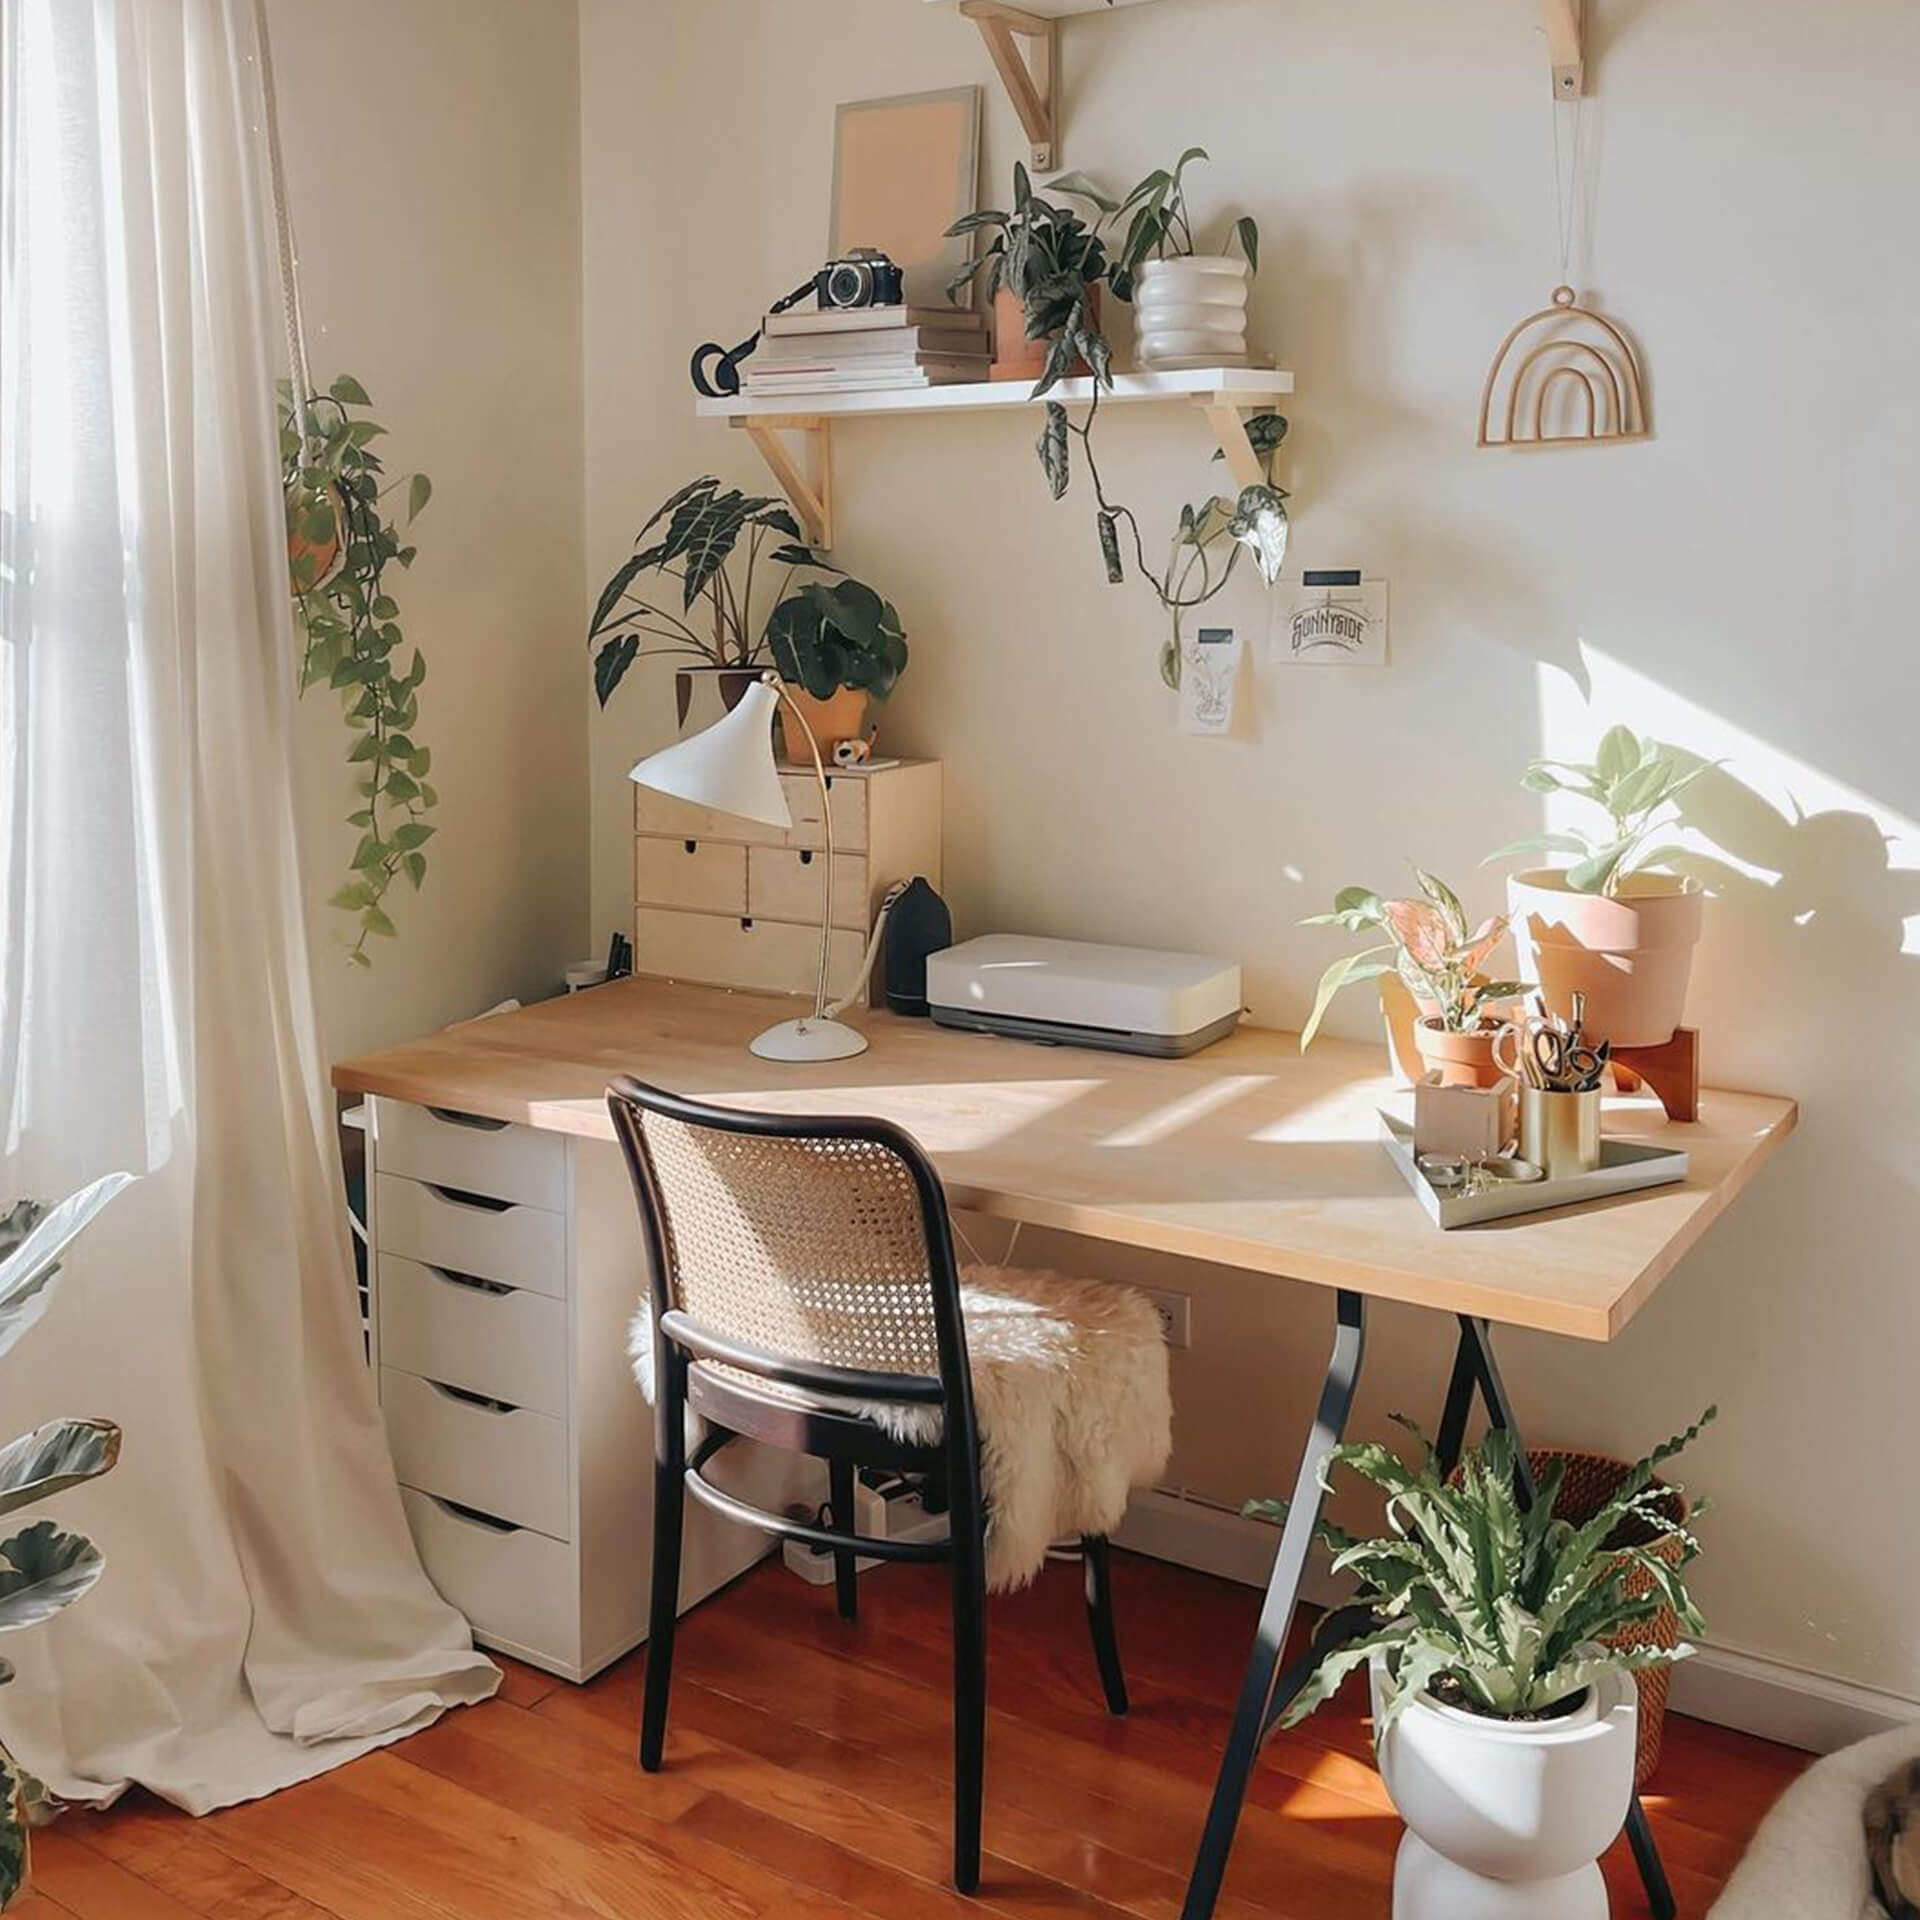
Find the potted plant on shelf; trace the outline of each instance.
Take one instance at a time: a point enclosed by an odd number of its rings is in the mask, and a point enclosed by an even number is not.
[[[1618,1048],[1660,1045],[1671,1039],[1682,1018],[1693,953],[1703,923],[1704,895],[1698,884],[1661,869],[1681,849],[1649,841],[1672,824],[1671,804],[1708,764],[1620,725],[1605,733],[1590,765],[1538,759],[1527,768],[1522,784],[1537,794],[1572,793],[1594,802],[1607,816],[1607,830],[1598,838],[1575,828],[1520,840],[1489,856],[1489,862],[1531,851],[1569,855],[1565,868],[1534,868],[1512,875],[1507,884],[1518,953],[1556,1013],[1567,1014],[1576,991],[1586,995],[1585,1020],[1589,1032]]]
[[[709,474],[677,490],[652,514],[599,596],[589,630],[597,698],[603,708],[638,658],[662,656],[689,661],[675,676],[678,720],[687,720],[697,675],[711,676],[730,710],[771,660],[799,689],[833,691],[842,684],[884,697],[906,660],[904,637],[893,608],[807,545],[789,509],[778,499],[725,489]],[[811,677],[790,673],[771,643],[777,627],[796,666],[812,668]],[[859,676],[825,685],[827,669]],[[778,568],[778,585],[763,593]]]
[[[1386,941],[1334,962],[1323,974],[1300,1043],[1303,1052],[1312,1041],[1334,996],[1345,986],[1395,973],[1413,996],[1421,1015],[1414,1034],[1422,1063],[1443,1085],[1492,1088],[1504,1078],[1493,1057],[1493,1042],[1503,1024],[1489,1010],[1530,990],[1523,981],[1487,979],[1481,969],[1508,933],[1508,919],[1494,915],[1473,929],[1455,892],[1434,875],[1414,869],[1423,899],[1385,899],[1362,887],[1342,889],[1330,912],[1308,917],[1302,925],[1338,925],[1350,932],[1383,931]]]
[[[962,217],[946,230],[950,237],[986,231],[990,240],[950,281],[947,290],[950,299],[982,273],[994,310],[994,379],[1034,379],[1036,397],[1074,371],[1091,371],[1098,382],[1110,384],[1110,348],[1100,329],[1100,286],[1109,266],[1105,243],[1077,212],[1036,195],[1025,167],[1015,163],[1012,211],[984,209]]]
[[[1420,1453],[1411,1465],[1377,1442],[1340,1445],[1327,1457],[1322,1483],[1342,1464],[1385,1493],[1387,1531],[1364,1540],[1322,1523],[1336,1571],[1357,1577],[1369,1619],[1361,1632],[1325,1649],[1282,1718],[1290,1726],[1309,1716],[1363,1663],[1370,1669],[1376,1763],[1407,1829],[1396,1858],[1394,1912],[1402,1920],[1506,1914],[1561,1920],[1602,1920],[1609,1907],[1596,1859],[1622,1829],[1634,1790],[1638,1707],[1634,1674],[1684,1658],[1689,1646],[1635,1644],[1633,1630],[1666,1607],[1695,1635],[1705,1626],[1687,1590],[1685,1571],[1700,1549],[1688,1527],[1670,1518],[1672,1491],[1653,1476],[1715,1417],[1712,1410],[1632,1467],[1611,1498],[1579,1526],[1555,1514],[1565,1462],[1549,1461],[1531,1493],[1510,1435],[1496,1429],[1450,1478],[1412,1423]],[[1284,1503],[1255,1503],[1249,1512],[1284,1517]]]
[[[786,757],[796,763],[810,763],[813,750],[792,709],[798,706],[821,753],[830,757],[838,743],[865,736],[870,702],[887,698],[906,664],[908,648],[896,609],[863,583],[846,579],[809,583],[777,604],[767,624],[767,642],[792,703],[780,709]]]
[[[1205,149],[1190,146],[1171,169],[1154,169],[1117,202],[1083,174],[1063,175],[1050,183],[1050,190],[1085,197],[1102,211],[1101,227],[1125,230],[1112,251],[1106,278],[1116,297],[1132,303],[1136,312],[1135,359],[1143,369],[1243,364],[1247,361],[1246,310],[1250,279],[1258,265],[1258,228],[1250,215],[1234,219],[1219,249],[1200,250],[1185,195],[1184,173],[1191,161],[1208,159]]]
[[[388,569],[409,569],[417,551],[403,537],[388,498],[403,491],[408,526],[431,497],[431,484],[423,473],[389,477],[372,445],[386,430],[368,415],[369,395],[358,380],[342,374],[324,394],[297,395],[289,382],[279,382],[280,449],[295,621],[302,649],[298,683],[301,694],[321,683],[339,691],[352,744],[347,758],[355,771],[358,803],[347,819],[359,832],[348,879],[328,903],[355,918],[358,931],[347,957],[356,965],[370,966],[369,937],[391,937],[397,929],[383,902],[402,873],[416,891],[425,882],[428,843],[437,829],[425,816],[437,803],[429,749],[417,740],[418,692],[427,672],[423,653],[404,641]]]

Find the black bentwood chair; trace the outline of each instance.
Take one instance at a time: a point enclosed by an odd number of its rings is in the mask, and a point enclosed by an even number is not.
[[[651,1611],[639,1760],[649,1772],[661,1768],[675,1635],[685,1492],[727,1517],[834,1554],[839,1614],[855,1619],[855,1557],[947,1562],[951,1569],[954,1673],[954,1884],[968,1894],[979,1886],[985,1715],[986,1506],[961,1288],[943,1189],[924,1152],[906,1132],[881,1120],[774,1116],[712,1108],[622,1077],[607,1098],[638,1196],[650,1266],[651,1372],[656,1458]],[[750,1506],[709,1482],[702,1471],[722,1448],[742,1436],[827,1462],[831,1524],[817,1525]],[[860,1536],[855,1530],[854,1483],[860,1468],[918,1475],[949,1515],[945,1539],[912,1542]],[[1095,1654],[1110,1711],[1128,1707],[1113,1625],[1107,1538],[1083,1539],[1086,1600]],[[687,1412],[698,1415],[705,1433],[688,1457]]]

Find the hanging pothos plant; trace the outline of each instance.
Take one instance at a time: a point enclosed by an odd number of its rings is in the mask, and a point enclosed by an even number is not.
[[[352,742],[349,754],[360,802],[347,818],[360,832],[347,881],[330,898],[331,905],[353,916],[357,930],[348,958],[360,967],[372,964],[367,940],[396,932],[383,900],[402,872],[417,891],[426,876],[426,845],[437,829],[424,817],[437,802],[429,750],[415,741],[419,689],[427,672],[423,653],[405,641],[386,576],[389,566],[410,567],[417,550],[403,541],[387,499],[404,488],[406,525],[427,505],[432,484],[420,473],[389,479],[371,443],[386,431],[365,413],[371,403],[362,383],[345,374],[297,407],[290,383],[279,382],[281,452],[295,616],[301,641],[300,692],[323,683],[339,692]]]
[[[1073,422],[1062,404],[1050,400],[1036,449],[1054,499],[1064,496],[1070,481],[1069,435],[1078,435],[1098,508],[1098,530],[1109,583],[1120,584],[1124,578],[1119,529],[1125,524],[1138,569],[1171,617],[1171,632],[1162,645],[1159,670],[1168,686],[1177,688],[1181,679],[1183,615],[1225,589],[1243,551],[1250,553],[1264,583],[1271,587],[1279,578],[1287,546],[1286,492],[1272,482],[1273,461],[1287,430],[1286,418],[1268,410],[1249,417],[1245,429],[1265,478],[1229,499],[1218,495],[1183,507],[1164,574],[1148,565],[1136,515],[1123,504],[1107,499],[1091,444],[1092,409],[1084,426]]]

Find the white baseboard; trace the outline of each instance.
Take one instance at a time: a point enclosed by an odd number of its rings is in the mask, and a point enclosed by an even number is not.
[[[1920,1721],[1920,1701],[1704,1642],[1693,1656],[1674,1667],[1670,1703],[1675,1711],[1762,1738],[1817,1753],[1830,1752],[1876,1733]],[[1134,1551],[1251,1586],[1265,1585],[1278,1540],[1275,1527],[1176,1491],[1157,1489],[1136,1494],[1114,1543]],[[1338,1597],[1318,1566],[1309,1567],[1304,1598],[1323,1605]]]

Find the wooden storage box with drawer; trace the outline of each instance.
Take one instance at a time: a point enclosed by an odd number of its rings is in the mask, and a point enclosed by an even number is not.
[[[794,825],[785,830],[711,812],[637,786],[635,800],[635,968],[641,974],[758,991],[812,993],[818,965],[818,930],[825,871],[825,813],[812,771],[782,770],[780,777]],[[829,985],[836,998],[851,985],[881,900],[891,885],[919,874],[940,885],[941,773],[937,762],[904,761],[870,771],[836,771],[827,778],[835,847]]]
[[[645,1638],[649,1603],[652,1418],[626,1357],[627,1326],[645,1284],[644,1248],[624,1165],[613,1145],[375,1097],[369,1103],[373,1365],[404,1507],[426,1570],[442,1594],[468,1617],[479,1641],[574,1680],[583,1680]],[[681,1605],[691,1606],[768,1552],[766,1537],[689,1507]],[[817,1503],[821,1489],[799,1481],[786,1455],[748,1463],[758,1480],[749,1497],[778,1509],[797,1497]],[[735,845],[736,869],[745,887],[745,847]]]

